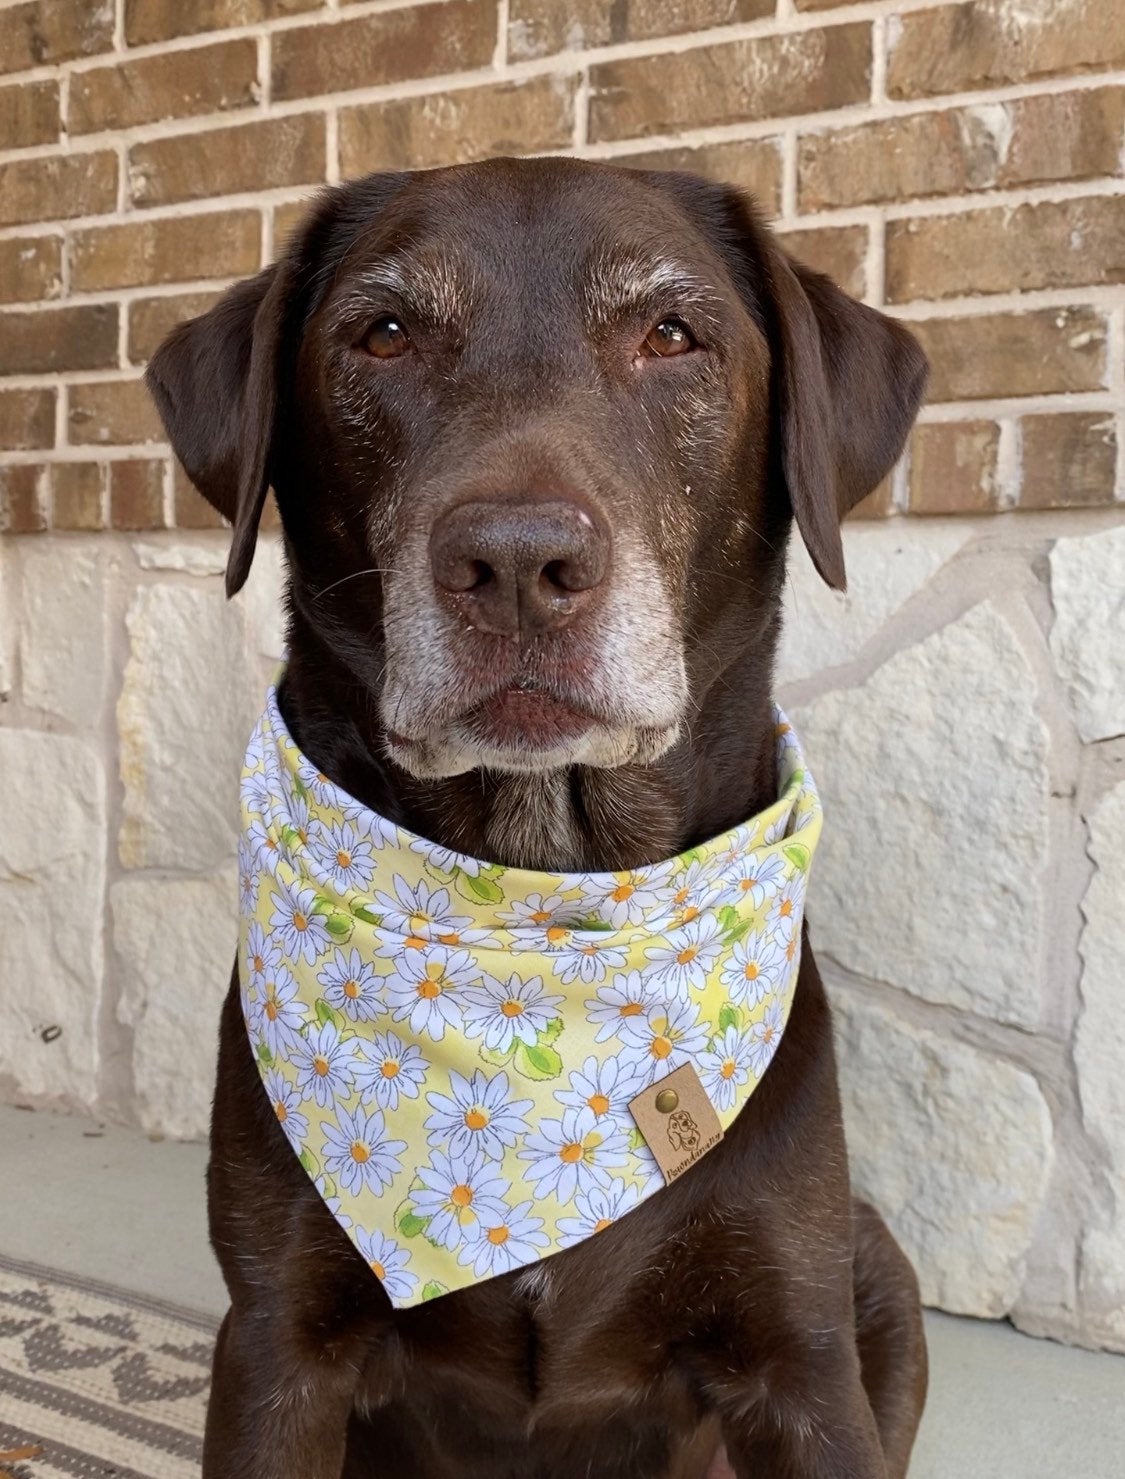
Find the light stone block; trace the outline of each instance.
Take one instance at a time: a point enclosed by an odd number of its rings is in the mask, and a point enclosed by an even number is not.
[[[79,729],[92,730],[98,727],[106,691],[108,598],[115,557],[107,542],[95,548],[67,543],[24,541],[21,553],[22,579],[22,607],[19,638],[21,696],[28,707],[58,716]]]
[[[1055,616],[1049,642],[1057,670],[1066,685],[1079,732],[1085,741],[1097,741],[1125,735],[1125,526],[1057,541],[1050,553],[1051,593]]]

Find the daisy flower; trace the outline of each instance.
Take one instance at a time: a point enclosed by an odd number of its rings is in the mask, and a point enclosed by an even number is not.
[[[607,1128],[589,1108],[569,1108],[559,1120],[545,1119],[527,1137],[518,1157],[529,1162],[527,1175],[535,1182],[538,1196],[555,1195],[561,1203],[571,1202],[577,1191],[609,1183],[609,1170],[626,1165],[628,1158],[628,1138],[624,1130]]]
[[[320,1122],[325,1135],[323,1151],[325,1169],[353,1197],[365,1189],[380,1195],[401,1169],[400,1155],[407,1147],[406,1142],[387,1139],[383,1112],[377,1108],[369,1114],[361,1106],[350,1112],[342,1105],[337,1108],[336,1123]]]
[[[277,1069],[272,1069],[265,1075],[264,1084],[268,1098],[279,1122],[293,1149],[299,1153],[308,1130],[308,1121],[306,1116],[300,1112],[301,1099],[296,1090]]]
[[[297,1087],[304,1099],[312,1097],[321,1108],[328,1108],[335,1098],[347,1096],[353,1085],[357,1045],[354,1040],[343,1042],[335,1025],[329,1021],[318,1028],[310,1028],[307,1036],[299,1038],[292,1045],[290,1060],[297,1073]]]
[[[394,878],[394,895],[381,891],[375,894],[376,907],[382,917],[385,930],[423,939],[436,939],[441,932],[463,931],[473,923],[468,916],[454,914],[449,892],[446,888],[431,889],[425,880],[421,880],[416,888],[412,888],[401,875]]]
[[[266,972],[258,987],[258,995],[254,1005],[257,1032],[275,1058],[282,1056],[298,1043],[305,1018],[305,1007],[298,999],[299,985],[292,973],[283,963]]]
[[[462,1013],[460,994],[477,976],[478,970],[469,953],[437,947],[426,951],[400,951],[396,975],[386,978],[384,986],[387,1003],[396,1021],[408,1021],[413,1034],[424,1033],[435,1041],[442,1041],[447,1026],[456,1027],[460,1025]]]
[[[246,772],[240,778],[240,803],[250,815],[266,818],[270,813],[272,802],[272,793],[269,777],[260,771]]]
[[[464,1031],[469,1038],[483,1037],[486,1048],[505,1053],[517,1039],[530,1047],[557,1013],[564,999],[562,995],[547,995],[541,976],[524,981],[514,972],[506,983],[486,974],[478,984],[465,990]]]
[[[266,979],[281,963],[281,953],[276,944],[260,924],[255,921],[250,923],[247,933],[246,955],[247,975],[254,984],[264,983]]]
[[[565,902],[561,895],[544,895],[535,893],[528,895],[526,900],[512,899],[506,907],[497,911],[498,918],[510,928],[543,933],[547,927],[561,919],[573,919],[575,905]]]
[[[741,857],[723,894],[724,900],[731,903],[749,901],[757,910],[777,894],[785,880],[786,868],[785,860],[775,853],[760,853],[751,851]]]
[[[757,1005],[776,988],[785,965],[785,957],[783,951],[776,942],[761,932],[751,932],[736,943],[722,969],[721,978],[735,1004]]]
[[[350,798],[337,797],[337,806],[344,820],[354,825],[359,835],[377,852],[388,846],[397,847],[400,842],[400,833],[396,824],[369,809],[361,803]]]
[[[639,1193],[636,1187],[619,1178],[612,1178],[605,1187],[595,1186],[576,1195],[575,1204],[578,1215],[572,1218],[559,1218],[558,1223],[562,1246],[572,1246],[605,1229],[637,1204]]]
[[[340,893],[367,888],[374,876],[375,868],[372,845],[362,839],[354,826],[346,821],[334,826],[316,821],[311,826],[309,848],[314,860],[323,870]]]
[[[306,757],[302,756],[298,763],[296,773],[299,780],[309,794],[321,805],[331,805],[335,791],[334,783]]]
[[[796,873],[779,891],[772,904],[766,920],[766,927],[775,933],[781,941],[787,940],[794,931],[800,921],[805,889],[804,875]]]
[[[314,1179],[314,1183],[325,1205],[338,1223],[345,1231],[353,1227],[352,1218],[342,1210],[340,1197],[328,1195],[325,1178],[321,1176]]]
[[[259,871],[245,838],[240,838],[238,848],[238,871],[240,910],[245,915],[252,915],[257,905],[259,889]]]
[[[689,1002],[674,1000],[670,1002],[651,1005],[643,1015],[629,1018],[622,1028],[623,1055],[645,1070],[649,1079],[660,1078],[694,1058],[707,1044],[707,1030],[699,1021],[695,1007]]]
[[[718,899],[720,891],[719,869],[720,861],[714,858],[692,860],[685,869],[674,874],[664,886],[662,891],[664,903],[675,928],[690,923]]]
[[[423,856],[436,871],[448,876],[453,874],[455,870],[472,877],[478,877],[486,864],[481,861],[462,854],[421,837],[414,837],[410,843],[410,849]]]
[[[281,844],[270,822],[262,818],[253,817],[246,832],[246,844],[250,855],[259,868],[264,868],[276,877],[278,864],[282,854]]]
[[[296,835],[296,841],[302,847],[307,847],[309,843],[311,823],[309,806],[307,799],[288,788],[284,805],[276,805],[274,820],[279,829],[283,827],[291,828]]]
[[[450,1095],[429,1092],[426,1099],[434,1112],[425,1121],[430,1146],[447,1143],[449,1150],[457,1156],[501,1160],[507,1147],[513,1146],[527,1126],[524,1116],[533,1106],[533,1100],[513,1100],[509,1098],[509,1081],[506,1072],[499,1072],[490,1079],[478,1068],[468,1080],[451,1069],[449,1073]]]
[[[372,965],[364,962],[358,950],[354,946],[347,955],[343,949],[337,948],[331,961],[323,967],[316,979],[324,989],[324,998],[333,1007],[339,1010],[352,1021],[371,1021],[388,1010],[381,996],[382,978],[377,975]]]
[[[595,1055],[586,1058],[581,1068],[571,1072],[569,1089],[555,1091],[555,1096],[565,1107],[590,1108],[599,1120],[608,1115],[618,1115],[626,1112],[630,1100],[645,1087],[646,1079],[636,1062],[619,1056],[610,1057],[599,1063]]]
[[[611,874],[590,875],[582,884],[582,902],[587,917],[591,916],[607,922],[617,929],[641,923],[647,915],[660,901],[661,893],[655,882],[654,869],[637,869],[630,871]]]
[[[271,892],[271,900],[275,907],[270,923],[284,952],[293,960],[302,959],[311,964],[330,946],[331,942],[324,917],[313,912],[317,897],[313,889],[299,885],[290,885],[279,879],[280,892]]]
[[[360,1252],[393,1301],[405,1301],[411,1297],[417,1284],[417,1276],[408,1270],[411,1254],[396,1241],[378,1230],[368,1231],[362,1228],[356,1228],[356,1243]]]
[[[508,1211],[504,1199],[511,1183],[497,1175],[492,1163],[472,1160],[434,1150],[430,1165],[422,1167],[417,1174],[422,1185],[411,1192],[410,1201],[416,1216],[427,1219],[426,1237],[449,1250],[456,1249],[480,1221],[488,1225],[501,1225]]]
[[[686,998],[691,988],[701,989],[706,985],[708,975],[724,948],[719,921],[713,914],[707,914],[672,932],[666,938],[645,951],[649,963],[645,970],[659,980],[663,986]]]
[[[552,970],[564,985],[577,980],[587,983],[604,981],[611,968],[618,969],[625,965],[628,957],[626,949],[609,945],[600,931],[575,930],[552,951]]]
[[[353,1067],[354,1077],[364,1103],[374,1102],[384,1109],[396,1110],[402,1098],[417,1099],[429,1066],[420,1049],[415,1044],[407,1044],[393,1031],[374,1034],[370,1040],[364,1042],[363,1057],[357,1059]]]
[[[631,971],[624,975],[620,975],[598,989],[594,998],[585,1002],[587,1021],[597,1026],[596,1042],[602,1042],[619,1033],[626,1022],[631,1018],[643,1015],[653,1000],[653,990],[639,971]]]
[[[457,1259],[463,1265],[471,1264],[478,1279],[501,1274],[537,1260],[550,1242],[542,1230],[544,1223],[542,1218],[530,1216],[532,1201],[527,1201],[505,1211],[501,1219],[481,1218],[468,1233]]]
[[[769,1065],[780,1041],[784,1026],[784,1022],[780,1003],[775,999],[768,1004],[762,1020],[752,1024],[747,1033],[750,1052],[750,1063],[755,1073],[760,1077]]]
[[[710,1048],[698,1056],[697,1063],[700,1079],[712,1102],[718,1110],[729,1110],[735,1104],[737,1088],[748,1081],[753,1060],[753,1051],[748,1033],[730,1025],[722,1035],[715,1038]]]

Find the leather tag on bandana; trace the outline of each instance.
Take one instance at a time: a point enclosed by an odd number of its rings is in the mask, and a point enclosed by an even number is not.
[[[629,1102],[629,1109],[668,1184],[676,1179],[722,1139],[723,1131],[716,1113],[693,1067],[685,1064],[636,1096]]]

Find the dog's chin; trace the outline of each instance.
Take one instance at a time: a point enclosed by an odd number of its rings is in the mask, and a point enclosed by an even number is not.
[[[387,753],[400,768],[421,781],[448,778],[479,769],[510,774],[537,774],[577,765],[609,770],[628,764],[651,764],[675,744],[681,727],[678,720],[666,725],[611,724],[591,721],[582,732],[549,735],[537,730],[526,734],[508,733],[502,738],[481,733],[474,723],[459,719],[423,737],[413,738],[396,733],[387,733]]]

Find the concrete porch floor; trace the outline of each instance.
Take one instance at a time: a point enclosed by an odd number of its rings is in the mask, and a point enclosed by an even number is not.
[[[0,1107],[0,1254],[83,1275],[216,1315],[226,1307],[223,1288],[206,1239],[203,1180],[205,1147],[153,1141],[138,1132],[72,1118]],[[1125,1470],[1125,1357],[1093,1354],[1026,1337],[1007,1326],[933,1315],[927,1317],[931,1362],[930,1397],[911,1473],[912,1479],[1117,1479]]]

